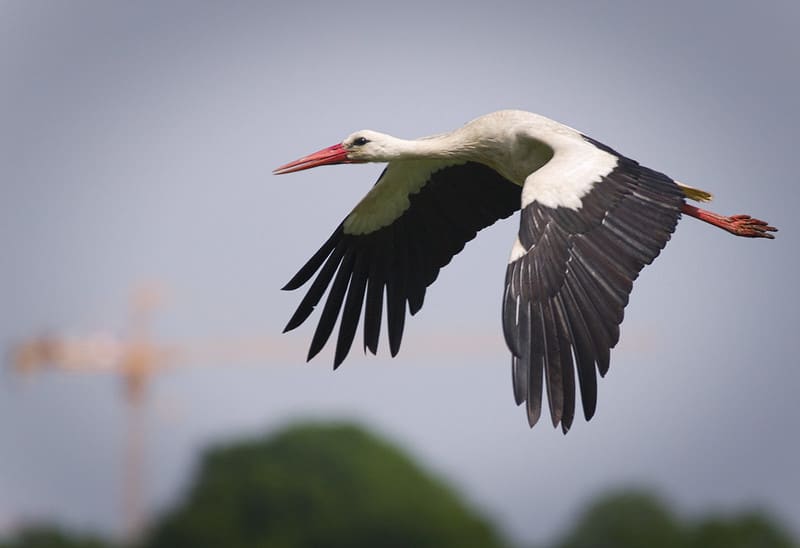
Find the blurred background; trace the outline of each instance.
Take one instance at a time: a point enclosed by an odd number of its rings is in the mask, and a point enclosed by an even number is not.
[[[32,524],[46,524],[112,541],[146,537],[191,504],[208,469],[207,448],[275,441],[301,421],[355,423],[341,437],[366,430],[443,485],[489,540],[521,546],[563,542],[597,501],[648,509],[686,524],[713,515],[763,519],[787,538],[800,536],[798,404],[800,366],[795,349],[798,293],[796,133],[800,126],[799,3],[568,3],[368,3],[68,2],[0,2],[0,346],[5,360],[0,388],[0,537],[12,537]],[[340,166],[273,178],[271,169],[367,127],[409,138],[450,130],[481,114],[503,108],[529,109],[566,123],[655,169],[715,194],[714,211],[753,214],[781,228],[776,241],[745,241],[686,218],[659,259],[637,280],[609,373],[599,386],[598,412],[590,424],[578,421],[566,437],[542,422],[532,431],[512,399],[509,361],[498,319],[505,265],[517,226],[513,219],[484,230],[440,275],[420,313],[408,322],[400,356],[390,360],[385,344],[377,358],[354,352],[334,374],[330,349],[305,365],[313,325],[280,335],[302,294],[278,290],[326,238],[379,175],[381,165]]]

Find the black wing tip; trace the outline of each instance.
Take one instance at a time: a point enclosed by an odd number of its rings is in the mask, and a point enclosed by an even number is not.
[[[552,426],[556,429],[562,421],[562,418],[560,413],[556,413],[551,410],[550,414]]]
[[[583,407],[585,420],[588,422],[592,419],[596,411],[596,400],[591,405],[587,405],[585,401]]]
[[[560,428],[563,434],[566,435],[572,427],[572,417],[563,416],[557,417],[551,415],[552,424],[554,429]],[[539,421],[541,417],[541,413],[537,415],[527,412],[527,416],[529,428],[533,429]],[[592,417],[594,412],[592,409],[592,414],[585,415],[588,422]],[[520,402],[516,402],[518,407],[527,402],[526,399]]]
[[[560,428],[563,434],[566,435],[572,427],[573,421],[573,417],[571,416],[563,415],[559,417],[555,417],[551,415],[553,427],[556,429]],[[529,428],[533,429],[539,421],[541,417],[541,414],[537,415],[531,413],[526,410]],[[527,402],[527,398],[524,398],[520,401],[516,401],[515,397],[516,405],[521,406]],[[585,417],[587,421],[591,419],[594,411],[591,412],[593,413]]]
[[[284,334],[289,332],[297,328],[307,319],[308,315],[302,316],[296,313],[292,317],[287,323],[282,332]]]
[[[283,286],[281,287],[281,291],[290,291],[295,290],[302,286],[303,284],[293,278]]]
[[[373,356],[377,356],[377,349],[378,351],[377,343],[373,345],[370,341],[364,345],[364,353],[366,354],[368,350]]]
[[[310,362],[321,350],[324,345],[313,345],[313,343],[309,350],[306,358],[306,362]]]

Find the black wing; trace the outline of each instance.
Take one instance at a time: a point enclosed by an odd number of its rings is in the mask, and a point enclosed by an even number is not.
[[[595,366],[602,377],[608,371],[610,350],[619,340],[619,328],[632,286],[641,269],[659,254],[675,229],[685,197],[672,179],[619,155],[597,142],[590,142],[619,157],[617,167],[594,186],[583,199],[580,210],[546,207],[534,201],[522,210],[518,243],[526,252],[508,264],[503,307],[503,325],[507,343],[512,353],[512,375],[516,404],[527,402],[528,423],[533,426],[541,415],[542,387],[546,387],[553,426],[560,424],[565,434],[572,424],[575,405],[575,380],[573,370],[577,370],[584,413],[587,420],[594,414],[597,396]]]
[[[434,171],[419,191],[408,195],[409,207],[388,225],[364,234],[348,234],[342,223],[320,249],[282,289],[295,290],[317,275],[284,331],[294,329],[307,319],[330,284],[330,289],[309,349],[309,360],[321,350],[330,336],[342,310],[334,362],[334,369],[344,360],[351,346],[363,306],[364,310],[364,347],[374,354],[377,350],[385,297],[390,350],[393,357],[399,351],[403,330],[407,303],[412,316],[422,307],[426,289],[436,278],[440,269],[450,261],[478,231],[519,210],[521,188],[483,164],[468,162]]]

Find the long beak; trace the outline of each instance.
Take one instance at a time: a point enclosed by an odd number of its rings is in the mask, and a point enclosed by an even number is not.
[[[274,170],[272,174],[285,174],[304,170],[323,165],[328,165],[346,163],[354,163],[347,158],[347,151],[341,143],[326,148],[307,156],[281,166]]]

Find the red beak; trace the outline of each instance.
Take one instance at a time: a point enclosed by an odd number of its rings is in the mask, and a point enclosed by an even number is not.
[[[336,144],[304,157],[276,168],[272,174],[285,174],[304,170],[323,165],[329,165],[347,163],[355,163],[347,158],[347,151],[342,144]]]

